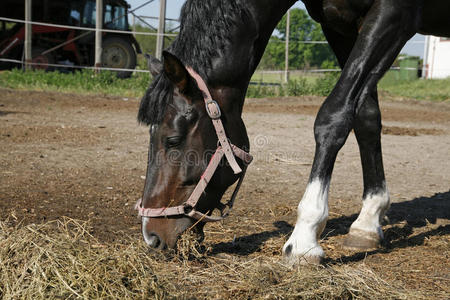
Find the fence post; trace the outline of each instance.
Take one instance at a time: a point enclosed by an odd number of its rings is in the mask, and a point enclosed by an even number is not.
[[[133,32],[136,32],[136,18],[134,14],[132,14],[132,22],[133,26],[132,29],[133,27]],[[136,37],[136,35],[137,34],[133,33],[133,36]]]
[[[32,0],[25,0],[25,22],[26,20],[25,29],[25,41],[24,45],[25,63],[25,68],[26,70],[30,70],[33,66],[29,63],[32,62],[32,24],[30,23],[32,20]]]
[[[96,22],[95,43],[95,64],[96,72],[100,71],[97,68],[101,67],[102,63],[102,36],[103,14],[103,0],[96,0]]]
[[[427,35],[426,37],[425,35],[424,52],[423,60],[422,73],[422,78],[424,79],[428,79],[429,74],[428,71],[428,57],[430,37]]]
[[[157,37],[156,50],[156,58],[160,60],[161,60],[164,46],[164,38],[165,28],[166,8],[166,0],[160,0],[160,5],[159,24],[158,29],[157,33],[158,33]]]
[[[285,51],[285,67],[284,78],[284,82],[287,83],[289,79],[289,70],[288,72],[289,66],[289,47],[290,27],[290,8],[287,12],[286,23],[286,32]]]

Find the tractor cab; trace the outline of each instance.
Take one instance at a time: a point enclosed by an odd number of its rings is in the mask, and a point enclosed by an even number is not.
[[[103,9],[104,13],[103,28],[109,29],[125,31],[129,30],[129,27],[127,15],[128,4],[124,1],[107,1]],[[89,27],[96,27],[96,0],[86,0],[84,1],[72,1],[70,4],[70,10],[68,22],[69,23],[74,26]]]

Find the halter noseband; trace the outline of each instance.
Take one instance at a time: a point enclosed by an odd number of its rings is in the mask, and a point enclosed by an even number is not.
[[[218,146],[200,179],[187,201],[181,205],[172,207],[152,208],[147,208],[141,207],[142,203],[142,198],[138,200],[135,206],[139,216],[156,218],[157,217],[178,216],[183,215],[205,222],[213,222],[222,220],[227,217],[231,209],[245,175],[247,165],[254,159],[249,153],[230,143],[226,135],[221,119],[221,113],[220,108],[217,102],[213,100],[204,80],[191,67],[186,67],[187,71],[196,81],[199,88],[203,94],[207,114],[211,119],[215,129],[218,139]],[[195,209],[201,196],[204,192],[210,180],[216,171],[223,156],[225,156],[230,166],[235,174],[242,173],[230,199],[226,204],[219,203],[219,207],[216,208],[221,211],[221,216],[210,216]],[[243,171],[236,161],[235,156],[241,159],[245,165]],[[227,211],[224,210],[228,207]]]

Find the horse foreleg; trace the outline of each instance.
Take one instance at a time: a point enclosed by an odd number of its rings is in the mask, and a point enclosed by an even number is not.
[[[370,94],[363,95],[359,107],[358,107],[354,124],[354,130],[359,145],[363,174],[364,183],[363,202],[361,211],[355,222],[351,225],[349,233],[344,242],[344,247],[365,250],[378,247],[380,242],[383,238],[383,233],[381,227],[381,221],[390,204],[389,193],[386,186],[382,157],[381,142],[381,116],[378,104],[377,94],[376,90]]]
[[[332,170],[339,150],[343,146],[352,127],[352,108],[348,105],[338,105],[337,100],[339,99],[334,91],[325,101],[320,109],[315,121],[314,130],[316,145],[315,155],[308,185],[303,197],[298,206],[298,218],[293,232],[289,239],[283,247],[283,253],[290,263],[319,263],[324,256],[324,252],[318,243],[318,238],[324,229],[328,215],[328,193]]]
[[[366,16],[362,27],[336,86],[320,108],[314,126],[314,132],[316,144],[315,156],[307,188],[298,208],[298,218],[293,232],[283,248],[284,255],[292,262],[308,263],[320,261],[324,253],[317,240],[325,225],[328,214],[328,190],[332,172],[336,158],[338,152],[344,144],[350,131],[358,120],[356,113],[358,109],[358,101],[373,92],[378,81],[390,66],[406,41],[416,32],[417,9],[414,3],[406,3],[393,0],[381,0],[374,3]],[[364,203],[360,221],[355,222],[354,233],[361,228],[363,233],[372,233],[365,227],[373,217],[382,215],[382,211],[381,198],[368,192]],[[365,127],[360,125],[359,132],[364,135]],[[369,161],[373,154],[363,155]],[[379,220],[376,226],[378,235]],[[363,102],[359,108],[364,108]],[[366,144],[371,145],[373,141]],[[361,145],[365,146],[364,141]]]
[[[350,233],[346,238],[343,245],[348,248],[366,249],[378,247],[383,235],[380,222],[389,206],[389,194],[386,187],[381,148],[381,115],[378,103],[378,95],[375,87],[373,92],[361,94],[357,102],[356,115],[353,128],[357,139],[360,152],[364,181],[363,206],[358,218],[351,227]],[[338,60],[341,67],[343,70],[357,38],[357,30],[350,32],[345,36],[324,26],[323,31]]]

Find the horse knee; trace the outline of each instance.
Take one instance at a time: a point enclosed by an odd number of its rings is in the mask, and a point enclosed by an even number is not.
[[[314,135],[317,147],[320,148],[325,148],[328,152],[333,153],[338,151],[344,145],[350,131],[352,127],[351,124],[351,119],[354,117],[350,114],[342,113],[336,113],[331,115],[327,115],[324,113],[319,112],[316,119],[314,126]]]

